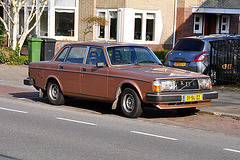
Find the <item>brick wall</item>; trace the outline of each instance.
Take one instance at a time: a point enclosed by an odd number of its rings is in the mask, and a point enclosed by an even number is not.
[[[231,15],[230,20],[230,31],[228,31],[232,34],[240,34],[238,33],[239,23],[239,15]]]
[[[147,44],[148,47],[153,51],[169,50],[173,49],[172,48],[172,44],[161,44],[157,45],[151,44]]]
[[[193,19],[192,9],[190,8],[178,8],[177,11],[178,15],[177,13],[177,24],[176,28],[177,26],[176,37],[176,41],[180,38],[188,36],[190,36],[197,35],[193,33],[193,25],[194,21],[193,23],[194,17]]]
[[[91,16],[94,16],[96,13],[96,0],[79,0],[79,23],[78,21],[79,25],[78,32],[79,32],[78,39],[80,40],[84,40],[84,31],[86,27],[86,22],[82,21],[85,19]],[[87,39],[86,39],[87,41],[92,40],[93,40],[94,34],[90,33],[88,34],[87,35]],[[95,30],[95,27],[92,29]]]

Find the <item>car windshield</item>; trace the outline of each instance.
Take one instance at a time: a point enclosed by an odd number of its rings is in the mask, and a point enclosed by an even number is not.
[[[147,47],[143,46],[118,46],[114,47],[108,47],[107,50],[108,55],[110,59],[111,64],[114,65],[118,65],[135,64],[139,65],[142,64],[161,64],[161,63],[151,50]]]
[[[182,51],[201,51],[203,50],[204,42],[200,40],[194,39],[180,39],[175,46],[173,50]]]

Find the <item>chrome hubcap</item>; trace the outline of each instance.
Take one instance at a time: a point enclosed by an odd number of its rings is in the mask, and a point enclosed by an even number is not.
[[[57,100],[59,96],[59,89],[58,85],[54,84],[52,84],[49,91],[50,93],[49,94],[51,99],[53,100]]]
[[[134,109],[135,105],[135,100],[132,94],[128,93],[125,95],[124,96],[123,101],[123,105],[124,109],[127,113],[131,113]]]

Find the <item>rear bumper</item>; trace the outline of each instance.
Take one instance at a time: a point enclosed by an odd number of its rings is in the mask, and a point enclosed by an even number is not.
[[[191,71],[195,72],[202,73],[206,70],[207,66],[202,62],[186,62],[186,66],[174,66],[174,62],[172,61],[166,61],[165,65],[170,67],[174,67],[177,68]]]
[[[199,92],[183,93],[184,92],[178,93],[148,93],[146,96],[146,101],[149,103],[173,103],[184,102],[182,97],[187,95],[191,95],[202,94],[202,101],[208,101],[213,99],[217,99],[218,97],[218,93],[214,91],[201,91],[203,92]]]
[[[24,80],[24,85],[34,85],[35,83],[34,84],[34,79],[29,77],[25,79]]]

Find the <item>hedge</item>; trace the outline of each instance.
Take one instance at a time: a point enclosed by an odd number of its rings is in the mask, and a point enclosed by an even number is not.
[[[163,62],[165,62],[165,58],[167,53],[171,51],[169,50],[163,50],[161,51],[153,51],[158,58],[159,60],[163,60]]]

